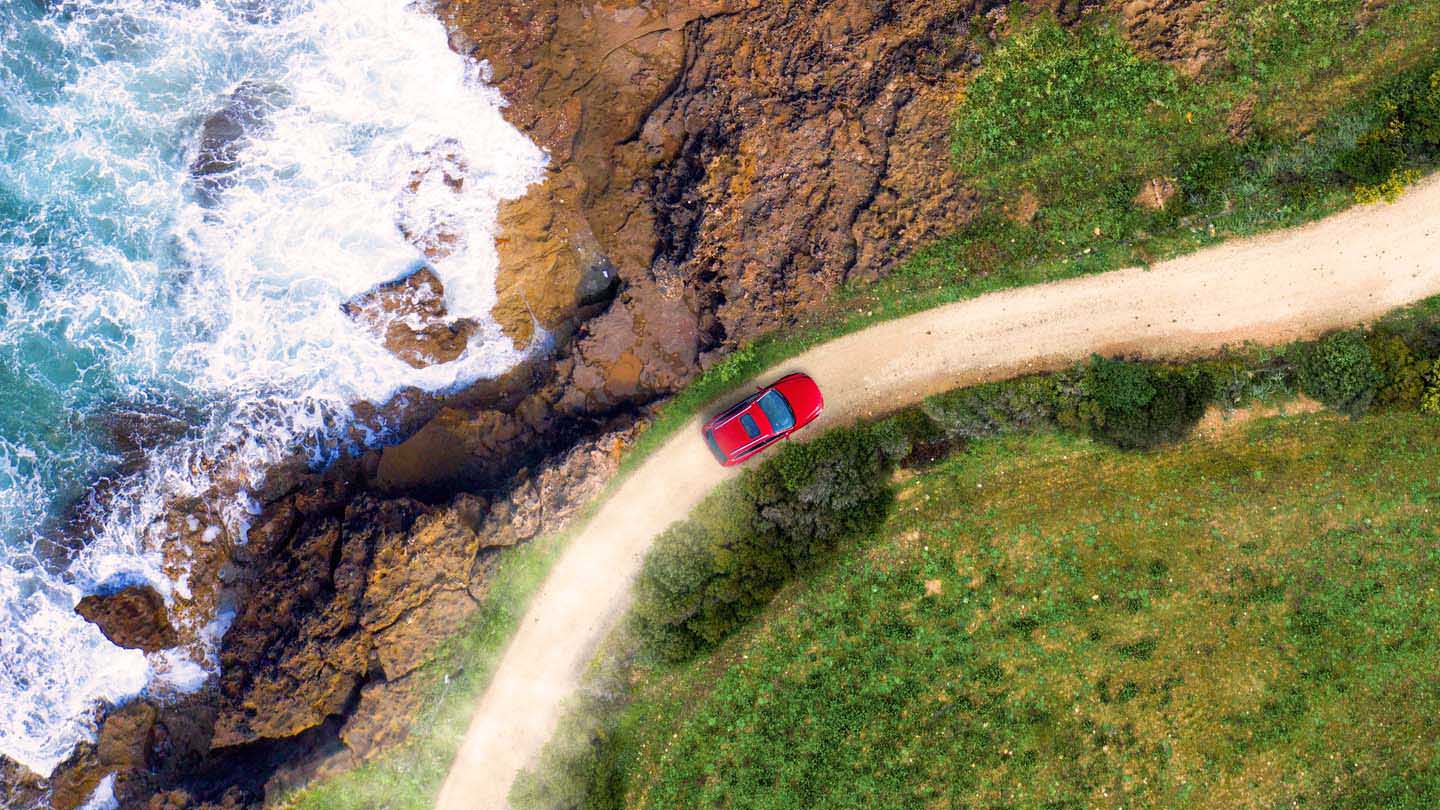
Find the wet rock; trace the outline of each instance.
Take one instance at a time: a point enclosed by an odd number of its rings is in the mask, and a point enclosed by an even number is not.
[[[170,621],[163,597],[147,584],[127,587],[111,593],[94,594],[82,598],[76,608],[76,612],[97,626],[110,641],[120,647],[154,652],[176,646],[178,637]]]
[[[615,295],[619,285],[618,271],[608,259],[601,258],[586,269],[579,280],[576,295],[581,305],[595,305],[609,302]]]
[[[85,804],[108,772],[100,761],[92,744],[82,743],[65,762],[58,766],[50,781],[50,807],[54,810],[75,810]]]
[[[204,207],[216,207],[221,194],[236,183],[235,173],[239,166],[240,154],[248,144],[251,135],[263,127],[268,116],[288,102],[288,94],[282,87],[260,82],[246,81],[239,84],[228,96],[223,107],[207,118],[202,125],[197,154],[190,167],[197,199]]]
[[[45,797],[47,786],[45,781],[24,767],[0,754],[0,807],[11,808],[15,810],[39,810]]]
[[[143,700],[136,700],[109,714],[102,725],[97,748],[97,756],[104,766],[117,770],[147,770],[150,765],[150,759],[159,713],[155,706]]]
[[[382,285],[343,304],[342,310],[381,342],[391,353],[413,367],[422,368],[455,360],[464,352],[479,324],[469,319],[449,320],[445,303],[443,285],[430,268],[422,266],[400,279]]]
[[[397,224],[404,236],[431,262],[439,262],[450,257],[464,248],[467,239],[466,224],[462,213],[456,206],[469,170],[469,164],[458,142],[447,140],[425,152],[414,156],[415,167],[411,171],[406,194],[402,196]]]
[[[529,343],[537,325],[563,340],[573,332],[587,306],[604,302],[605,292],[591,275],[592,268],[612,266],[575,202],[581,198],[580,181],[573,171],[553,174],[521,198],[503,203],[499,211],[497,246],[499,265],[497,280],[497,303],[492,314],[518,347]],[[612,290],[618,275],[610,282]]]

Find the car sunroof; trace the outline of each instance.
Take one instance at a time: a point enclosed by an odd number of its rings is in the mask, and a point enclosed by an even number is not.
[[[751,414],[741,414],[740,421],[746,432],[749,438],[753,439],[759,437],[761,433],[757,423]]]

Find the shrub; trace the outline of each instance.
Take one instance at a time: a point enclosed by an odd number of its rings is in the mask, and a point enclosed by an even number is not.
[[[1199,419],[1212,395],[1213,385],[1208,375],[1198,371],[1169,369],[1149,364],[1112,360],[1094,356],[1086,369],[1080,383],[1081,400],[1077,404],[1073,419],[1096,435],[1122,448],[1144,449],[1176,441],[1184,437]]]
[[[840,537],[874,526],[882,517],[889,498],[888,476],[893,459],[885,453],[881,443],[884,434],[871,426],[834,429],[813,442],[787,445],[769,462],[756,469],[746,482],[751,497],[758,506],[763,524],[786,537],[785,553],[794,566],[802,566]]]
[[[1268,402],[1293,392],[1292,383],[1293,367],[1284,357],[1276,355],[1248,359],[1237,356],[1226,356],[1212,360],[1198,362],[1193,366],[1197,371],[1205,374],[1211,380],[1213,398],[1226,408],[1238,408],[1253,402]]]
[[[1440,414],[1440,358],[1430,364],[1429,369],[1425,376],[1425,385],[1419,407],[1421,413],[1434,414]]]
[[[1362,414],[1371,404],[1379,387],[1384,381],[1364,338],[1354,330],[1334,333],[1302,350],[1299,366],[1299,377],[1304,392],[1330,407],[1350,415]]]
[[[770,600],[776,591],[843,537],[870,529],[883,518],[890,494],[887,480],[893,459],[908,453],[909,443],[895,425],[834,429],[809,444],[789,444],[768,461],[707,497],[688,520],[674,525],[659,537],[640,572],[631,623],[644,649],[656,659],[681,662],[724,639]]]
[[[1426,386],[1425,377],[1430,365],[1416,355],[1406,340],[1398,335],[1377,332],[1366,341],[1382,381],[1376,393],[1376,403],[1382,406],[1412,410],[1418,407]]]
[[[1008,381],[981,385],[931,397],[922,404],[922,411],[944,434],[953,439],[972,439],[1038,427],[1055,422],[1059,392],[1054,377],[1032,376]]]

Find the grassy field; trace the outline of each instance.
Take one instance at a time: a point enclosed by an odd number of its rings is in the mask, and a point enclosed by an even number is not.
[[[1052,433],[986,440],[899,485],[897,501],[882,531],[841,551],[823,569],[792,585],[746,630],[690,665],[641,671],[635,697],[606,744],[611,787],[627,808],[671,808],[1250,807],[1426,808],[1440,806],[1440,733],[1431,720],[1440,710],[1440,545],[1440,443],[1433,418],[1392,412],[1351,420],[1331,415],[1293,416],[1236,426],[1220,438],[1153,453],[1127,453]]]

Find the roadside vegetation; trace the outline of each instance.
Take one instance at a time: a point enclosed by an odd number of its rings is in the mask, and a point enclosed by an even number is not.
[[[959,174],[981,194],[980,214],[950,236],[906,259],[878,283],[851,286],[799,327],[740,346],[665,405],[625,458],[622,477],[709,403],[752,376],[823,341],[874,323],[990,291],[1154,262],[1230,238],[1301,224],[1359,202],[1392,197],[1440,157],[1440,4],[1419,0],[1216,0],[1215,36],[1223,54],[1215,66],[1193,79],[1136,54],[1103,15],[1067,31],[1042,17],[1017,13],[1010,33],[992,48],[957,102],[953,146]],[[941,456],[978,437],[1065,425],[1128,448],[1161,445],[1187,430],[1200,400],[1229,402],[1236,394],[1285,397],[1302,387],[1302,373],[1293,358],[1239,359],[1229,375],[1100,361],[1052,379],[1030,379],[935,400],[877,433],[866,430],[823,446],[845,464],[828,475],[856,475],[855,461],[880,483],[896,463],[897,435],[907,444],[906,465],[927,453]],[[670,643],[676,660],[716,649],[798,576],[832,565],[834,550],[880,530],[895,492],[887,483],[874,484],[855,505],[830,498],[825,487],[846,482],[811,476],[824,459],[788,456],[789,474],[768,466],[767,504],[738,484],[716,496],[743,505],[744,563],[726,548],[694,568],[674,560],[676,585],[703,583],[698,607],[655,609],[648,629],[656,649]],[[285,804],[300,810],[430,807],[448,769],[474,703],[529,599],[565,542],[562,535],[505,553],[482,610],[436,661],[411,677],[423,681],[420,710],[407,743],[350,772],[317,782]],[[587,795],[617,771],[593,757],[595,734],[627,699],[623,683],[607,682],[602,666],[596,688],[556,741],[579,756],[552,754],[543,777],[529,781],[530,796]],[[1386,381],[1364,406],[1407,402],[1440,413],[1440,390],[1428,384],[1440,368],[1405,366],[1412,375],[1397,383],[1388,349],[1366,345]],[[1141,186],[1158,177],[1176,192],[1158,209],[1136,203]],[[699,523],[682,540],[692,548],[709,548],[728,527]],[[1322,384],[1304,383],[1312,395],[1353,411]],[[924,424],[944,437],[934,441],[909,431]]]
[[[1145,806],[1259,806],[1432,807],[1440,798],[1440,736],[1426,719],[1440,706],[1440,678],[1427,663],[1440,651],[1440,558],[1432,537],[1440,524],[1440,435],[1421,405],[1440,396],[1440,320],[1433,302],[1390,318],[1370,332],[1349,331],[1278,349],[1237,352],[1177,367],[1097,357],[1064,372],[961,389],[872,424],[836,429],[812,444],[789,447],[719,490],[657,541],[643,569],[630,624],[617,636],[535,772],[521,777],[511,798],[519,810],[703,807],[1065,807],[1117,802]],[[1182,441],[1210,404],[1225,411],[1290,403],[1303,395],[1323,401],[1332,411],[1238,425],[1214,441]]]
[[[951,234],[898,263],[884,279],[843,289],[832,307],[819,307],[806,322],[738,348],[666,404],[626,460],[628,470],[709,403],[746,379],[813,346],[864,326],[999,289],[1154,263],[1223,241],[1310,222],[1359,202],[1392,199],[1440,161],[1440,4],[1419,0],[1375,4],[1354,0],[1215,0],[1211,26],[1221,54],[1195,78],[1134,52],[1109,16],[1099,14],[1067,30],[1043,14],[1012,13],[1012,32],[986,52],[984,64],[959,92],[952,141],[956,169],[981,196],[977,216]]]

